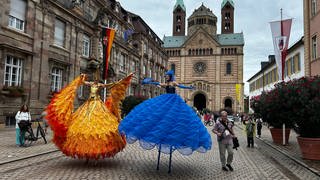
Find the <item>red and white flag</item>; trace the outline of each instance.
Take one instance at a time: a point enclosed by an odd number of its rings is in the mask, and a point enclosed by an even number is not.
[[[287,19],[285,20],[270,22],[272,35],[274,47],[276,63],[277,64],[279,79],[281,78],[283,81],[284,77],[285,59],[286,59],[288,46],[289,42],[290,34],[291,29],[292,19]]]

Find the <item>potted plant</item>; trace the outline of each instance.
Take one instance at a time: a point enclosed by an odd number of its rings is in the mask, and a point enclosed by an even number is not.
[[[264,92],[259,96],[251,98],[250,103],[251,108],[256,112],[254,113],[260,114],[263,120],[268,123],[273,140],[274,143],[279,144],[283,144],[283,125],[285,125],[285,144],[287,144],[289,139],[291,128],[293,128],[295,123],[293,118],[292,109],[292,104],[290,101],[290,96],[288,93],[292,90],[288,87],[286,82],[282,82],[275,85],[275,88],[268,92]]]
[[[320,76],[316,76],[314,77],[304,77],[294,81],[294,82],[289,85],[293,86],[292,96],[293,102],[292,106],[294,106],[293,111],[295,121],[297,126],[297,132],[300,136],[297,137],[298,142],[302,153],[303,157],[307,159],[311,159],[320,160],[320,107]]]
[[[278,83],[272,91],[266,93],[262,93],[259,97],[252,97],[250,104],[253,109],[262,115],[263,119],[269,123],[272,127],[279,128],[281,123],[285,123],[287,127],[297,126],[295,129],[299,135],[297,138],[303,157],[307,159],[313,159],[320,160],[320,84],[320,76],[313,77],[304,77],[286,82]]]

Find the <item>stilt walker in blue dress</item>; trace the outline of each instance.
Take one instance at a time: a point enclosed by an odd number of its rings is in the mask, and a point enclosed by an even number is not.
[[[172,153],[176,150],[184,155],[191,155],[195,151],[203,153],[211,149],[212,142],[211,137],[206,128],[192,108],[186,104],[182,98],[176,93],[176,87],[188,89],[193,89],[193,87],[189,87],[178,84],[174,80],[174,75],[172,69],[166,73],[166,82],[164,83],[155,82],[150,77],[143,80],[142,84],[151,84],[160,86],[166,89],[166,94],[163,94],[154,98],[148,99],[137,106],[120,122],[119,129],[120,133],[125,134],[128,143],[133,143],[138,140],[142,148],[149,150],[158,147],[158,155],[157,170],[159,170],[160,153],[170,154],[169,161],[169,174],[171,171],[171,165]]]

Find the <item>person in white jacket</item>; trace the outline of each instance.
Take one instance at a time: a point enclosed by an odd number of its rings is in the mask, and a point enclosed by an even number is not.
[[[21,106],[20,111],[18,111],[15,117],[16,121],[16,145],[19,146],[23,145],[24,143],[25,130],[21,130],[21,134],[20,131],[20,129],[18,123],[20,123],[22,121],[27,121],[25,122],[30,123],[31,119],[31,117],[28,106],[24,104],[24,105]],[[20,137],[21,135],[21,139]]]

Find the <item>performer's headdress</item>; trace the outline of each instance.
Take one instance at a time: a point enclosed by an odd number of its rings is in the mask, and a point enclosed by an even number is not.
[[[165,75],[169,75],[170,79],[169,81],[174,81],[175,80],[174,71],[172,70],[170,70],[166,72]]]

